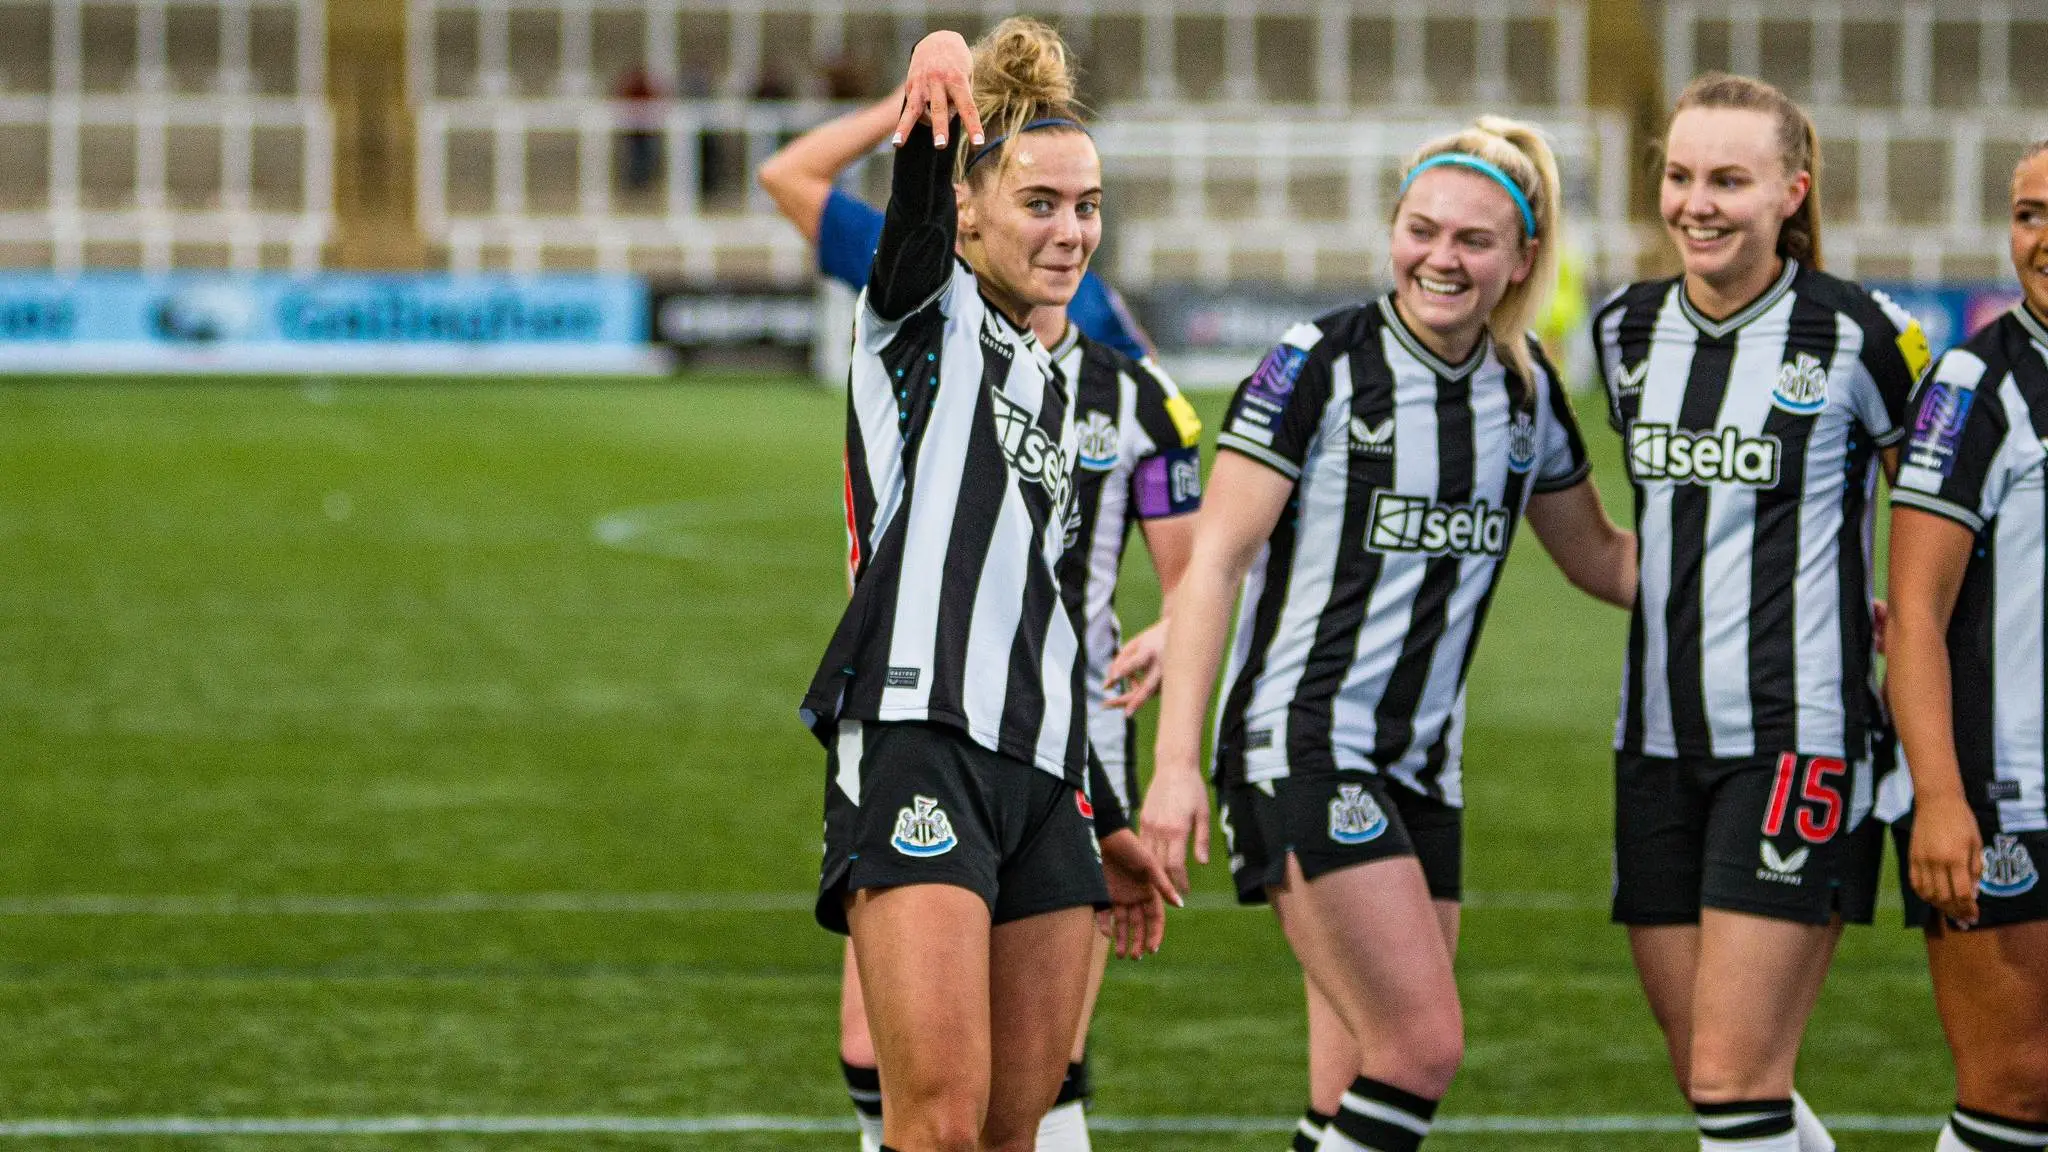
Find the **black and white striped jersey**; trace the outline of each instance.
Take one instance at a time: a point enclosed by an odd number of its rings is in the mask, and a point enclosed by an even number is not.
[[[1218,444],[1262,462],[1295,481],[1295,491],[1243,586],[1218,723],[1215,770],[1224,784],[1335,770],[1379,772],[1417,792],[1453,805],[1462,804],[1461,753],[1467,671],[1517,522],[1531,494],[1569,488],[1590,470],[1577,427],[1552,370],[1531,341],[1538,379],[1527,382],[1508,368],[1487,340],[1461,365],[1444,364],[1404,326],[1390,296],[1292,328],[1237,392]]]
[[[1974,808],[2005,834],[2048,829],[2048,636],[2048,466],[2048,329],[2022,303],[1943,357],[1917,397],[1916,416],[1891,503],[1944,516],[1969,528],[1976,538],[1948,630],[1954,739],[1967,797]]]
[[[1594,335],[1614,426],[1621,434],[1634,490],[1640,573],[1615,739],[1617,750],[1646,755],[1736,758],[1785,752],[1864,759],[1877,707],[1872,689],[1871,530],[1878,452],[1903,437],[1906,400],[1929,355],[1918,323],[1883,296],[1789,260],[1777,281],[1758,299],[1721,322],[1708,319],[1691,306],[1680,279],[1636,284],[1617,291],[1595,314]],[[1859,784],[1858,817],[1869,808],[1868,784]]]
[[[1064,378],[1075,382],[1076,464],[1075,489],[1079,514],[1079,545],[1067,555],[1061,588],[1083,616],[1089,738],[1112,780],[1123,790],[1130,761],[1130,725],[1120,710],[1103,710],[1104,682],[1123,638],[1113,602],[1124,551],[1133,523],[1185,514],[1198,508],[1201,501],[1200,422],[1189,402],[1154,362],[1134,360],[1105,344],[1088,339],[1070,325],[1068,338],[1051,353]]]
[[[1086,787],[1087,723],[1078,617],[1062,594],[1059,567],[1079,528],[1072,474],[1077,432],[1066,384],[1041,343],[986,302],[973,273],[952,254],[956,215],[949,154],[932,148],[930,128],[920,126],[897,153],[891,198],[873,276],[861,299],[850,376],[846,446],[846,504],[855,580],[852,596],[803,703],[804,720],[829,747],[841,720],[939,722],[959,728],[978,744]],[[858,803],[858,781],[840,781]]]

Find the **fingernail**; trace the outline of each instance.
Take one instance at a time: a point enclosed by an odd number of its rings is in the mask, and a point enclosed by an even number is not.
[[[903,143],[903,137],[900,132],[892,135],[891,140],[892,145],[899,146]]]
[[[1180,895],[1176,894],[1173,897],[1173,902],[1176,907],[1183,908],[1185,907],[1184,901]]]
[[[946,143],[946,136],[934,134],[934,143],[936,147],[944,147]]]
[[[984,134],[976,132],[971,139],[972,144],[979,146],[984,143]]]

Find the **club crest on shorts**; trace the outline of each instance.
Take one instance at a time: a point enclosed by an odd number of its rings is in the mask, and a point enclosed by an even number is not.
[[[1821,361],[1809,353],[1801,352],[1790,362],[1781,365],[1773,395],[1773,406],[1798,415],[1808,415],[1819,412],[1827,403],[1828,373]]]
[[[1510,471],[1517,473],[1527,472],[1534,466],[1537,454],[1537,440],[1534,420],[1528,412],[1517,410],[1509,427],[1507,464]]]
[[[949,820],[936,799],[924,796],[913,796],[911,805],[900,809],[891,843],[896,850],[905,855],[919,858],[934,857],[950,851],[958,842]]]
[[[1338,844],[1355,845],[1369,842],[1383,833],[1388,825],[1386,816],[1364,785],[1347,783],[1339,785],[1339,795],[1329,802],[1328,835]]]
[[[1801,847],[1783,856],[1769,840],[1762,840],[1760,848],[1761,867],[1756,874],[1759,879],[1799,886],[1803,881],[1799,874],[1810,857],[1810,848]]]
[[[1987,896],[2004,898],[2021,895],[2033,889],[2039,881],[2038,871],[2025,845],[2015,836],[2000,833],[1994,837],[1993,843],[1983,848],[1983,870],[1978,889]]]

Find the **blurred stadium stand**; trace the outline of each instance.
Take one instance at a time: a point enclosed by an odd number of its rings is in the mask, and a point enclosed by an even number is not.
[[[0,265],[21,267],[254,268],[374,267],[635,271],[701,284],[800,285],[810,278],[808,253],[749,180],[750,169],[793,133],[887,89],[915,41],[933,26],[976,33],[1020,5],[962,0],[189,0],[0,0]],[[1646,204],[1647,120],[1698,70],[1720,66],[1769,77],[1812,108],[1826,138],[1829,258],[1851,275],[1932,282],[2001,277],[2005,172],[2048,111],[2048,0],[1837,0],[1801,5],[1630,0],[1051,0],[1032,9],[1059,22],[1084,66],[1084,96],[1097,110],[1116,217],[1105,256],[1115,278],[1132,286],[1241,280],[1333,287],[1371,280],[1383,263],[1383,215],[1403,156],[1423,137],[1491,109],[1543,122],[1564,157],[1573,240],[1596,282],[1636,276],[1663,256]],[[872,163],[853,178],[878,198],[886,173]]]

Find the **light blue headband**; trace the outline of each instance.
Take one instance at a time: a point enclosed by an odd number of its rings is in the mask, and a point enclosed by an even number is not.
[[[1435,155],[1415,166],[1404,179],[1400,187],[1400,195],[1404,196],[1417,177],[1427,170],[1447,166],[1456,166],[1473,170],[1494,180],[1509,193],[1519,211],[1528,236],[1534,237],[1537,231],[1535,218],[1528,198],[1519,185],[1500,167],[1476,155],[1462,152],[1448,152]]]
[[[1030,121],[1018,129],[1016,133],[1000,135],[990,141],[970,157],[963,172],[970,171],[979,161],[987,156],[1013,135],[1040,129],[1055,127],[1067,127],[1080,131],[1085,135],[1091,135],[1083,124],[1073,119],[1061,117],[1047,117]]]

